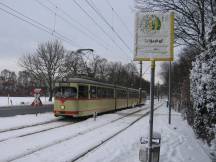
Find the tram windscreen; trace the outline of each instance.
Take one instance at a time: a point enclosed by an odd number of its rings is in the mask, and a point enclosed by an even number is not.
[[[77,96],[77,88],[73,87],[57,87],[55,90],[55,97],[71,98],[76,98]]]

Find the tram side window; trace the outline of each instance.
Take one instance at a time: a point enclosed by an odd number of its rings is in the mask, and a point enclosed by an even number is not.
[[[130,92],[129,97],[132,98],[133,98],[133,94],[134,93]]]
[[[139,93],[137,92],[130,92],[130,95],[129,93],[130,98],[138,98],[139,97]]]
[[[79,98],[88,98],[88,86],[81,86],[80,84],[79,89]]]
[[[107,98],[114,98],[114,90],[112,89],[107,89]]]
[[[117,98],[127,98],[127,91],[123,90],[117,90]]]
[[[106,92],[105,88],[98,87],[97,89],[98,91],[97,90],[98,94],[98,97],[101,98],[105,98],[106,96]]]
[[[95,86],[91,86],[90,89],[90,94],[91,98],[97,98],[97,88]]]
[[[97,90],[97,97],[100,98],[114,98],[114,90],[109,88],[98,87]]]
[[[135,93],[134,92],[130,92],[130,98],[135,98]]]
[[[137,91],[135,94],[136,98],[139,98],[139,93]]]

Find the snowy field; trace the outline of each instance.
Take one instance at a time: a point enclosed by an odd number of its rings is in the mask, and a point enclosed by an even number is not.
[[[34,101],[34,97],[8,97],[10,98],[6,97],[0,97],[0,107],[3,106],[7,106],[22,105],[29,105]],[[48,99],[50,98],[46,97],[41,97],[41,100],[43,104],[50,104],[53,102],[49,102]]]
[[[4,122],[0,117],[0,161],[33,162],[43,161],[50,162],[56,162],[73,161],[82,154],[98,145],[101,145],[77,160],[77,162],[139,162],[138,156],[139,148],[139,140],[141,136],[147,136],[148,132],[148,127],[149,115],[140,118],[149,111],[147,104],[146,106],[125,110],[115,113],[98,116],[96,121],[92,118],[76,123],[71,120],[67,121],[61,120],[56,120],[60,118],[54,118],[52,113],[40,114],[38,116],[32,115],[27,115],[4,118]],[[168,110],[165,103],[155,111],[154,126],[154,130],[161,133],[162,139],[160,162],[211,162],[208,156],[199,143],[195,138],[193,131],[181,117],[180,113],[172,112],[172,124],[168,126]],[[103,143],[109,137],[124,129],[126,129],[117,135]],[[130,113],[134,113],[131,116],[125,116]],[[162,104],[156,102],[156,106]],[[139,117],[141,120],[136,121]],[[134,124],[129,127],[132,122]]]

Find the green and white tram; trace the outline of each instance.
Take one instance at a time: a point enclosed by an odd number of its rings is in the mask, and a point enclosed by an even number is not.
[[[63,78],[63,80],[59,82],[55,83],[55,93],[54,112],[55,116],[71,116],[76,117],[87,116],[91,115],[96,112],[101,113],[105,112],[112,111],[133,106],[140,104],[144,104],[145,100],[145,91],[140,91],[136,89],[128,88],[120,86],[112,85],[85,79],[77,78],[71,78],[69,79]],[[139,95],[141,95],[141,101],[139,104]]]

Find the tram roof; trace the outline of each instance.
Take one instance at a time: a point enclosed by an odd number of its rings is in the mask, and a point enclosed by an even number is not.
[[[115,88],[113,87],[124,89],[134,90],[137,91],[137,89],[131,88],[129,88],[125,87],[112,84],[104,83],[92,80],[81,78],[63,78],[60,80],[57,81],[60,82],[72,83],[70,82],[77,83],[90,84],[104,86],[110,87]]]

